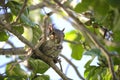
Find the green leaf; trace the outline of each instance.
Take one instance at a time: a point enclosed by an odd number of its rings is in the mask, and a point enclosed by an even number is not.
[[[95,15],[94,15],[97,20],[102,23],[102,22],[109,11],[110,9],[109,3],[108,5],[107,1],[103,0],[82,0],[82,2],[78,3],[75,8],[74,10],[79,13],[80,13],[91,10],[94,11]],[[98,5],[98,3],[99,3],[99,4]],[[103,9],[103,7],[104,7],[104,8]]]
[[[66,41],[67,40],[71,40],[71,41],[75,40],[75,39],[77,36],[77,31],[73,30],[71,31],[66,33],[65,36]]]
[[[85,70],[84,76],[85,76],[87,80],[91,80],[90,79],[92,75],[93,77],[94,71],[96,68],[96,66],[91,66]]]
[[[0,33],[0,41],[7,41],[9,37],[5,31],[1,30]]]
[[[106,70],[106,75],[103,76],[108,76],[103,78],[106,80],[112,80],[111,71],[110,73],[109,69]]]
[[[87,80],[100,80],[98,79],[103,80],[110,80],[108,79],[103,79],[106,78],[107,74],[107,72],[108,68],[99,66],[93,66],[89,65],[88,67],[87,65],[85,72],[84,71],[84,75],[86,79]],[[90,61],[87,63],[88,64]],[[109,74],[109,76],[110,76],[110,75]]]
[[[92,49],[88,51],[85,52],[84,55],[89,55],[93,57],[96,56],[100,56],[101,54],[99,53],[101,53],[100,49],[95,48],[93,49]]]
[[[28,16],[29,14],[29,8],[27,6],[24,10],[24,15]]]
[[[71,53],[72,58],[77,59],[75,60],[80,60],[82,56],[82,54],[84,50],[82,46],[82,44],[69,44],[69,45],[72,50],[72,55]],[[81,38],[81,34],[79,33],[76,32],[78,31],[73,30],[65,34],[65,38],[66,40],[75,41],[79,42]]]
[[[29,41],[32,42],[33,38],[33,31],[32,27],[28,26],[24,26],[24,33],[21,35]]]
[[[107,69],[108,68],[102,68],[100,73],[102,73],[100,75],[101,79],[105,80],[107,79],[103,79],[106,77]]]
[[[8,77],[8,78],[12,78],[20,80],[21,78],[21,80],[26,79],[27,79],[28,75],[23,69],[22,70],[19,64],[16,64],[16,66],[14,66],[15,67],[11,70],[10,70],[12,65],[13,65],[13,62],[12,62],[8,64],[7,63],[6,69],[6,73]]]
[[[21,34],[23,34],[24,30],[25,29],[21,26],[13,26],[12,28]]]
[[[89,69],[91,62],[95,59],[93,58],[91,59],[86,63],[84,67],[87,69],[88,67]]]
[[[120,0],[107,0],[109,4],[113,7],[118,8],[120,9]]]
[[[82,58],[82,54],[84,50],[81,44],[71,44],[71,46],[70,46],[72,50],[72,55],[71,53],[72,58],[77,59],[75,60],[80,60]]]
[[[106,69],[98,66],[99,67],[95,67],[97,68],[92,72],[95,74],[91,75],[92,80],[99,79],[99,75],[100,77],[103,73],[105,76],[104,72],[106,72]]]
[[[100,16],[104,16],[108,13],[109,9],[109,6],[107,2],[103,0],[96,0],[93,6],[95,12],[98,12],[96,13],[102,15]],[[99,3],[99,4],[98,5],[98,3]]]
[[[80,13],[86,11],[88,9],[88,5],[82,3],[78,3],[75,8],[74,11]]]
[[[18,15],[19,12],[22,6],[22,5],[15,1],[8,1],[6,5],[6,6],[10,8],[11,11],[14,15]]]
[[[30,66],[32,67],[34,73],[36,74],[37,73],[41,73],[42,74],[48,70],[49,69],[49,65],[44,62],[43,61],[38,59],[34,60],[35,59],[29,59],[29,61],[28,61]]]
[[[28,26],[32,26],[33,27],[37,25],[29,19],[26,15],[22,14],[20,18],[21,22],[27,25]]]
[[[7,1],[9,2],[5,5],[10,8],[12,14],[14,14],[17,18],[17,16],[19,13],[22,7],[22,4],[19,3],[15,1]],[[21,22],[28,26],[35,26],[36,24],[31,21],[28,16],[29,12],[29,9],[27,7],[23,10],[25,11],[21,14],[20,19]]]
[[[10,0],[12,1],[8,1],[6,5],[6,6],[10,8],[11,12],[15,15],[19,15],[18,14],[21,9],[23,5],[23,4],[20,3],[16,1]],[[28,16],[29,12],[29,10],[26,6],[23,12],[24,15]]]
[[[35,46],[36,44],[41,37],[42,33],[42,32],[39,26],[35,25],[37,26],[32,27],[33,33],[33,38],[32,42]]]
[[[111,45],[112,46],[107,46],[108,50],[114,53],[114,52],[118,52],[116,53],[120,54],[120,45],[115,46]]]
[[[118,35],[120,32],[119,28],[115,31],[114,32],[113,38],[115,42],[120,42],[120,35]],[[120,25],[120,24],[119,23],[119,25]]]
[[[113,56],[112,58],[114,63],[114,65],[120,65],[120,58],[118,57]]]
[[[6,13],[5,16],[5,20],[9,23],[13,21],[13,15],[10,13]]]
[[[79,13],[83,12],[88,10],[90,5],[93,4],[91,3],[95,1],[93,0],[82,0],[82,2],[78,3],[74,9],[74,11],[78,12]]]
[[[11,77],[7,77],[2,80],[25,80],[27,79],[17,76],[11,76],[13,77],[9,76]]]
[[[47,75],[41,75],[36,78],[33,80],[50,80],[50,77]]]

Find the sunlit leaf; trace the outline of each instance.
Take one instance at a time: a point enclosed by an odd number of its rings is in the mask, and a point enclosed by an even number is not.
[[[72,50],[72,54],[71,55],[74,59],[79,60],[82,58],[82,54],[84,50],[81,44],[71,44],[71,46],[70,46]]]
[[[81,59],[83,51],[84,51],[82,44],[69,44],[69,45],[72,50],[72,54],[71,55],[74,59],[79,60]],[[67,33],[66,32],[65,39],[72,41],[76,41],[79,42],[81,38],[81,37],[80,33],[77,33],[77,31],[73,30],[71,31]]]
[[[108,68],[106,71],[106,75],[104,76],[108,76],[103,78],[106,80],[112,80],[112,77],[110,72]]]
[[[32,42],[33,38],[33,31],[32,27],[25,27],[24,25],[24,33],[21,35],[29,41]]]
[[[89,80],[91,77],[91,75],[95,74],[93,72],[96,68],[96,66],[90,66],[90,67],[86,69],[84,75],[86,78],[87,79]]]
[[[65,34],[65,39],[73,41],[77,36],[77,32],[74,30],[71,31]]]

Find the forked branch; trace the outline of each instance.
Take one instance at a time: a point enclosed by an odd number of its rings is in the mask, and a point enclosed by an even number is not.
[[[114,69],[114,65],[109,53],[103,46],[96,38],[84,25],[78,18],[74,15],[73,14],[70,10],[66,9],[68,8],[66,7],[59,2],[58,0],[54,0],[54,2],[62,8],[72,19],[76,22],[77,26],[75,26],[75,28],[84,33],[85,31],[89,37],[92,41],[101,51],[105,56],[107,60],[108,64],[108,66],[112,75],[113,79],[114,80],[118,80],[115,73]]]

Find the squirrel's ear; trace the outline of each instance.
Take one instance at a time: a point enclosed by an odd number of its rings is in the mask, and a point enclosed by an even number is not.
[[[62,32],[64,32],[65,28],[63,28]]]
[[[53,26],[54,26],[52,23],[51,25],[48,26],[50,27],[48,27],[51,32],[53,30]]]

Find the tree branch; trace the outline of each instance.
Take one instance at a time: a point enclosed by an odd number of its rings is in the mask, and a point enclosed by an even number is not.
[[[81,75],[77,69],[77,68],[68,58],[61,54],[59,55],[64,58],[73,68],[77,74],[80,79],[85,80]]]
[[[18,14],[17,18],[16,18],[15,22],[17,22],[21,16],[21,15],[23,12],[26,6],[28,0],[24,0],[24,3],[19,13]]]
[[[5,42],[8,44],[13,48],[15,48],[15,45],[9,40]]]
[[[74,41],[72,41],[64,39],[64,42],[67,42],[73,44],[84,44],[82,42]]]
[[[74,14],[70,11],[63,5],[57,0],[54,0],[54,2],[58,4],[71,18],[75,21],[78,26],[76,27],[74,28],[76,28],[82,32],[85,31],[89,37],[93,42],[102,52],[105,56],[107,60],[108,64],[108,66],[112,75],[113,79],[114,80],[118,80],[115,73],[114,69],[114,65],[112,60],[110,56],[108,51],[103,47],[101,43],[99,43],[97,39],[95,37],[84,25],[75,15],[72,15]]]
[[[31,10],[40,9],[38,8],[43,8],[45,5],[44,1],[43,3],[41,3],[34,5],[32,5],[28,8]]]
[[[0,22],[0,26],[1,24],[0,28],[1,26],[2,28],[7,30],[12,33],[21,41],[33,49],[34,49],[34,46],[26,39],[20,34],[15,30],[11,28],[12,26],[8,23],[3,23],[1,20]]]
[[[0,24],[2,28],[7,30],[12,33],[17,37],[20,39],[18,40],[21,40],[23,42],[29,47],[33,50],[34,50],[36,55],[39,57],[40,57],[40,59],[47,63],[49,65],[60,75],[63,80],[68,80],[68,79],[65,75],[65,74],[61,72],[61,70],[57,67],[53,61],[53,59],[46,56],[40,51],[38,47],[40,45],[36,44],[38,45],[34,47],[33,45],[22,36],[14,30],[12,28],[11,30],[11,25],[8,23],[4,23],[0,21]]]
[[[0,55],[27,55],[24,53],[26,53],[25,49],[24,51],[23,48],[10,48],[8,49],[0,49]]]
[[[68,79],[65,75],[65,74],[61,72],[61,70],[57,67],[53,61],[53,59],[44,55],[38,48],[35,50],[34,50],[36,55],[39,57],[41,57],[39,58],[45,62],[50,66],[60,75],[63,80],[68,80]]]

